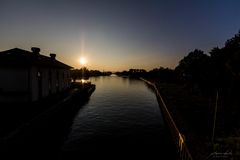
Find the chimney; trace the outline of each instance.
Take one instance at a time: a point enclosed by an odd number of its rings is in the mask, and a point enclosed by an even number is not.
[[[52,53],[50,53],[50,56],[52,60],[55,60],[56,56],[56,54]]]
[[[31,48],[32,52],[36,55],[39,55],[40,53],[40,48],[34,47]]]

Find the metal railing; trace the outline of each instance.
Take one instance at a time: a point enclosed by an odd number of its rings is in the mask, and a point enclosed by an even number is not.
[[[164,117],[165,122],[169,129],[174,143],[177,149],[180,159],[181,160],[193,160],[193,159],[186,145],[185,138],[185,136],[181,134],[176,125],[163,100],[162,96],[161,96],[157,87],[154,83],[148,81],[142,78],[139,78],[148,84],[149,85],[153,87],[156,94],[159,105],[161,110]]]

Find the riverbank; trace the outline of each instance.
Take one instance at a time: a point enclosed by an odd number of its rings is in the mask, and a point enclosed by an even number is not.
[[[212,142],[213,128],[213,122],[215,101],[211,98],[200,95],[193,94],[193,93],[182,86],[181,85],[165,83],[157,83],[154,81],[151,82],[155,83],[158,90],[161,94],[163,99],[179,130],[184,137],[189,150],[193,158],[198,160],[216,157],[227,159],[239,159],[239,145],[237,137],[233,137],[229,136],[228,131],[233,133],[233,129],[229,131],[226,127],[225,131],[221,128],[224,133],[219,134],[219,129],[214,131],[216,132],[214,138],[214,146]],[[233,128],[233,126],[229,127],[227,128]],[[220,121],[218,120],[218,126]]]
[[[182,128],[189,140],[189,148],[194,156],[198,159],[203,159],[208,156],[213,157],[217,155],[220,157],[227,159],[240,159],[240,144],[238,122],[239,120],[235,119],[234,116],[229,116],[229,112],[230,113],[234,111],[230,108],[233,103],[226,103],[225,97],[219,96],[216,114],[216,124],[214,138],[213,135],[213,126],[216,102],[216,97],[208,97],[194,94],[183,86],[175,84],[163,84],[158,84],[158,87],[164,98],[166,102],[169,107],[169,109],[176,118],[178,125]],[[225,107],[229,108],[227,111]]]
[[[200,160],[205,159],[209,156],[212,151],[211,144],[208,142],[211,142],[211,132],[212,118],[211,113],[206,113],[204,107],[208,107],[208,101],[197,96],[192,95],[182,88],[174,84],[159,84],[156,85],[162,96],[165,102],[167,107],[180,131],[185,137],[185,141],[192,156],[194,160]]]

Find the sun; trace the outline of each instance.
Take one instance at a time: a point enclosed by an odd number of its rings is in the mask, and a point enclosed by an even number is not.
[[[87,63],[87,59],[85,57],[81,57],[80,59],[80,63],[81,65],[85,65]]]

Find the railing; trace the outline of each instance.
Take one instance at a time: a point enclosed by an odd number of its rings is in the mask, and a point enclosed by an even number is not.
[[[165,120],[166,124],[167,125],[169,129],[174,143],[178,151],[178,152],[180,159],[181,160],[193,160],[193,159],[186,145],[185,141],[185,137],[179,131],[173,119],[166,106],[164,101],[163,100],[162,96],[160,94],[158,89],[155,84],[148,81],[142,78],[139,78],[154,88],[157,98],[159,105]]]

